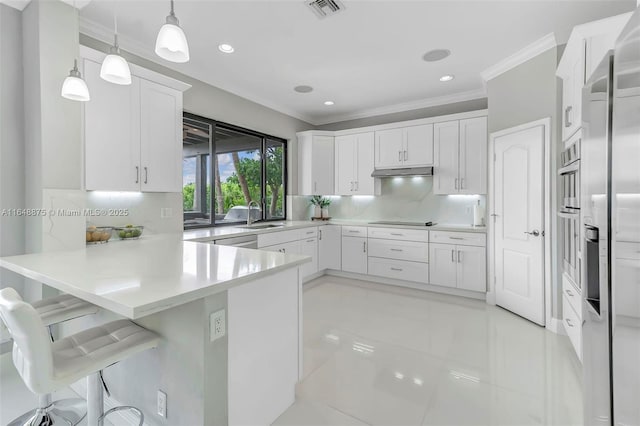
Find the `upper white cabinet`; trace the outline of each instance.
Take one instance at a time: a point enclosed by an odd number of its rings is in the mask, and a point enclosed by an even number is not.
[[[433,165],[433,124],[415,126],[381,130],[375,132],[375,168],[380,169],[425,166]]]
[[[632,13],[628,13],[584,24],[574,27],[555,74],[562,79],[563,86],[562,95],[562,138],[565,142],[581,127],[582,91],[584,84],[590,77],[592,72],[604,57],[607,51],[613,48],[615,41]]]
[[[115,85],[102,80],[99,75],[103,53],[82,47],[82,71],[91,92],[91,101],[84,103],[85,189],[90,190],[165,192],[180,192],[182,188],[182,92],[187,89],[188,85],[131,64],[132,84],[127,86]]]
[[[485,116],[467,119],[450,121],[441,123],[434,123],[434,167],[433,190],[435,194],[485,194],[487,183],[487,120]]]
[[[298,153],[299,165],[298,169],[299,183],[299,195],[332,195],[334,192],[334,181],[335,177],[334,164],[335,159],[334,146],[334,137],[325,135],[319,132],[310,131],[298,133]]]
[[[353,134],[338,136],[335,139],[335,195],[375,195],[379,194],[379,184],[371,175],[374,169],[374,132],[366,132],[364,133]]]

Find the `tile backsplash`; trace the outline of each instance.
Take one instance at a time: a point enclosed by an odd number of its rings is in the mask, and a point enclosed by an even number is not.
[[[409,177],[407,178],[382,178],[381,196],[329,196],[332,202],[329,208],[331,217],[337,219],[364,220],[431,221],[443,224],[473,224],[473,205],[479,201],[482,206],[486,207],[486,195],[435,195],[432,189],[433,177]],[[302,220],[309,219],[313,213],[309,201],[310,197],[304,196],[290,196],[288,199],[290,218],[294,220]]]

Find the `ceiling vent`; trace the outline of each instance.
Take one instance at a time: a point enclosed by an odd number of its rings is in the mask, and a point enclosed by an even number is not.
[[[344,10],[344,5],[340,1],[336,0],[315,0],[311,1],[306,1],[307,6],[311,9],[318,18],[322,19],[330,15],[332,15]]]

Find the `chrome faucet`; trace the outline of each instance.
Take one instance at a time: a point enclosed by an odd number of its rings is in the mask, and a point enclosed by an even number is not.
[[[256,201],[252,200],[248,203],[247,207],[248,211],[247,212],[247,226],[252,226],[250,225],[254,222],[253,221],[251,214],[251,208],[252,204],[256,204],[254,205],[259,208],[259,204]]]

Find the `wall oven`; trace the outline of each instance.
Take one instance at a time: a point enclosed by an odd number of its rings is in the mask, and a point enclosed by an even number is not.
[[[581,289],[581,261],[580,196],[580,132],[569,141],[568,146],[561,155],[562,165],[558,172],[562,194],[562,200],[558,215],[560,219],[563,250],[563,259],[562,266],[563,272],[580,291]]]

